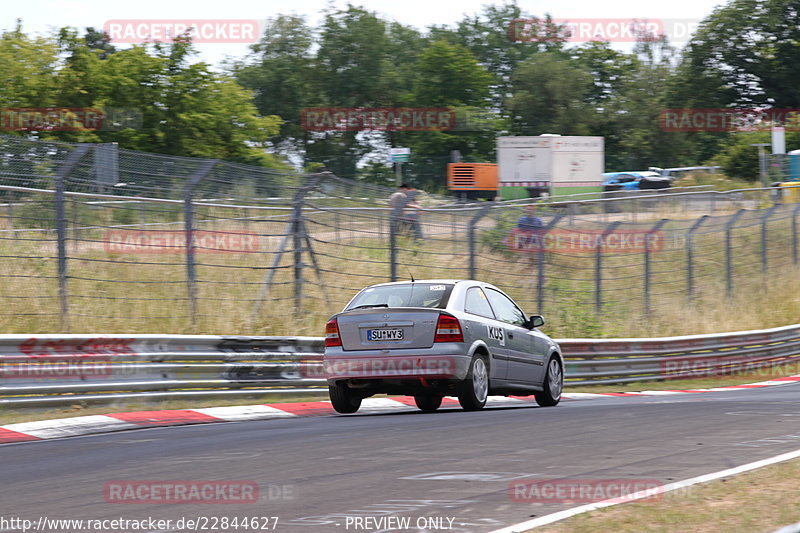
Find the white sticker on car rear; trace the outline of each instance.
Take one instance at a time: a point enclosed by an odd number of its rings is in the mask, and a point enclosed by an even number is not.
[[[432,285],[428,288],[432,291],[444,291],[446,287],[443,285]]]
[[[488,331],[488,336],[490,339],[497,340],[501,346],[505,346],[505,339],[504,330],[502,327],[498,327],[489,325],[487,325]]]

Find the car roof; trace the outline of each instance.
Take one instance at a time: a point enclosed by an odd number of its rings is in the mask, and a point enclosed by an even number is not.
[[[371,287],[396,285],[414,283],[431,283],[448,284],[467,283],[465,282],[484,283],[475,280],[455,279],[418,279],[412,280],[414,281],[410,280],[404,280],[392,282],[388,282],[371,285],[369,286]]]

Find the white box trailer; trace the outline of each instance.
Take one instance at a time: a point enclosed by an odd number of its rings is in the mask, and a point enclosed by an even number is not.
[[[597,136],[569,136],[543,135],[541,136],[506,136],[497,138],[498,177],[499,187],[534,187],[547,188],[552,192],[554,187],[589,187],[601,185],[604,168],[604,138]]]

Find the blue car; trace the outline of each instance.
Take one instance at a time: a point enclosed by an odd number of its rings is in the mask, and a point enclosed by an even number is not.
[[[661,189],[670,187],[671,183],[670,179],[655,172],[649,171],[628,171],[624,172],[611,172],[602,174],[604,179],[603,186],[604,191],[630,190],[653,189]]]

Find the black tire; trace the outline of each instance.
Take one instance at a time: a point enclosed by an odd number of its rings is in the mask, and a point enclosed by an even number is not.
[[[441,396],[423,395],[414,396],[415,402],[417,406],[421,411],[426,412],[433,412],[437,410],[441,405],[443,399]]]
[[[360,407],[362,399],[361,395],[351,389],[341,382],[334,385],[329,385],[329,396],[333,407],[338,413],[349,414],[357,412]]]
[[[464,380],[459,388],[458,399],[461,406],[464,410],[471,411],[481,410],[485,406],[489,390],[489,374],[485,359],[480,356],[475,356],[472,361],[467,379]]]
[[[556,406],[560,401],[563,388],[563,370],[558,358],[552,357],[548,362],[544,379],[543,387],[543,391],[535,393],[535,399],[538,405],[544,407],[549,407]]]

